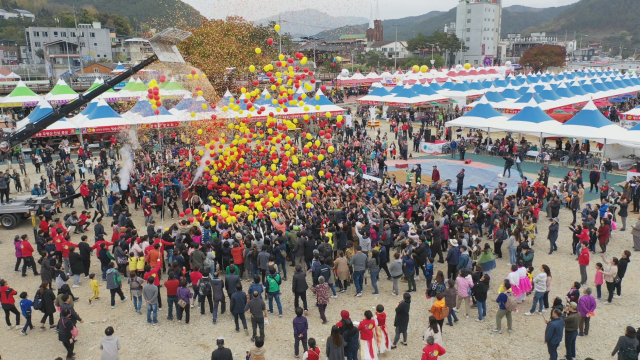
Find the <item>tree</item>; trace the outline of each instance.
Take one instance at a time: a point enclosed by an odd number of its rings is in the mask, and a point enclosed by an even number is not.
[[[178,45],[185,60],[195,67],[203,71],[215,89],[217,93],[222,94],[228,87],[236,88],[235,82],[231,79],[238,73],[247,75],[249,65],[254,65],[259,73],[263,72],[262,68],[278,57],[278,47],[274,41],[274,45],[267,45],[267,38],[277,39],[279,35],[274,29],[274,22],[267,25],[256,25],[238,17],[229,17],[225,20],[204,20],[200,26],[186,29],[192,32],[192,36]],[[237,68],[232,78],[227,70],[229,68]],[[255,52],[255,48],[261,48],[261,55]]]
[[[527,50],[520,59],[519,64],[524,67],[530,68],[537,72],[545,70],[550,67],[561,67],[565,65],[566,51],[564,47],[555,45],[541,45]]]
[[[371,67],[378,68],[379,64],[383,64],[386,62],[386,58],[379,52],[378,52],[372,50],[365,53],[361,53],[356,56],[358,63],[368,65],[366,66]]]
[[[44,59],[44,50],[40,48],[36,50],[35,53],[36,56],[41,59]]]
[[[132,31],[131,26],[127,20],[119,15],[106,13],[99,13],[94,16],[104,25],[110,27],[116,28],[116,33],[119,35],[130,35]]]

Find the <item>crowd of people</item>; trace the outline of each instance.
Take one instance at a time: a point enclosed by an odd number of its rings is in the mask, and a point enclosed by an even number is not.
[[[408,342],[407,330],[418,281],[424,281],[430,312],[423,342],[422,360],[436,359],[447,352],[442,339],[443,325],[453,326],[462,316],[484,322],[493,307],[496,324],[493,332],[502,333],[502,318],[507,318],[507,332],[513,331],[514,312],[531,296],[534,304],[528,314],[550,312],[545,338],[551,359],[556,359],[558,344],[565,338],[567,359],[575,358],[576,336],[589,336],[589,321],[598,304],[610,304],[622,295],[622,284],[631,255],[627,250],[618,258],[605,251],[614,233],[617,217],[626,219],[629,198],[636,199],[636,180],[629,183],[631,197],[611,190],[606,182],[598,189],[604,192],[601,202],[580,211],[581,169],[570,172],[560,185],[549,186],[549,169],[544,164],[535,180],[523,177],[516,194],[508,194],[504,184],[491,191],[481,186],[464,191],[464,170],[456,176],[456,190],[441,186],[439,172],[434,166],[432,186],[421,183],[422,170],[414,169],[403,183],[385,171],[388,151],[392,145],[380,131],[372,134],[356,120],[354,129],[327,137],[316,133],[312,138],[335,145],[335,151],[326,153],[325,161],[310,157],[306,167],[290,158],[270,171],[259,169],[267,164],[257,148],[244,150],[243,161],[230,167],[213,158],[225,171],[203,174],[196,134],[169,130],[115,136],[102,142],[98,157],[82,146],[73,161],[61,143],[60,159],[43,158],[46,173],[31,191],[61,199],[60,206],[43,212],[34,241],[24,234],[15,238],[16,270],[26,277],[29,268],[42,279],[40,288],[33,294],[2,279],[0,290],[8,328],[18,327],[24,317],[23,335],[35,327],[30,318],[37,309],[43,314],[38,327],[55,329],[69,359],[74,359],[75,341],[84,321],[72,305],[80,300],[72,289],[88,285],[94,294],[88,301],[92,306],[118,306],[116,300],[132,300],[132,312],[142,314],[144,304],[149,326],[162,324],[157,311],[167,309],[166,321],[191,322],[192,312],[209,313],[214,327],[221,315],[233,317],[236,331],[250,332],[253,343],[248,359],[267,359],[265,326],[273,315],[292,317],[295,356],[307,359],[373,359]],[[535,244],[549,240],[550,254],[556,250],[562,207],[572,212],[573,255],[578,259],[581,276],[564,298],[548,299],[553,280],[550,267],[535,261]],[[402,298],[396,305],[380,304],[356,318],[343,308],[339,321],[331,326],[323,350],[318,339],[307,336],[309,311],[315,307],[323,323],[333,323],[324,313],[338,296],[361,297],[380,293],[380,279],[391,281],[391,294]],[[120,346],[112,328],[107,328],[103,348],[115,360]],[[503,282],[492,275],[504,253],[511,271]],[[631,327],[615,349],[626,353],[637,342]],[[232,354],[220,337],[211,360],[229,360]],[[288,285],[295,298],[293,309],[285,309],[279,296]],[[401,145],[411,140],[413,130],[399,127]],[[77,183],[84,210],[73,210]],[[595,263],[589,259],[599,243],[603,261]],[[549,226],[548,239],[537,239],[539,226]],[[108,305],[101,304],[101,287],[108,289]],[[489,287],[498,287],[498,298],[490,300]],[[303,186],[299,193],[288,191],[293,182]],[[640,221],[633,229],[635,240],[640,232]],[[143,221],[132,218],[132,213],[141,212]],[[235,207],[252,204],[250,212]],[[56,326],[53,316],[61,313]],[[14,326],[9,315],[17,315]]]

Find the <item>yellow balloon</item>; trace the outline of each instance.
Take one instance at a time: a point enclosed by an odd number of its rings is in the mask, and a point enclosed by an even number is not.
[[[329,153],[333,153],[335,150],[336,149],[332,146],[329,146],[327,150]]]
[[[186,163],[187,166],[190,166],[191,164],[190,160],[189,162],[188,160]]]
[[[326,114],[326,117],[330,118],[331,117],[331,113],[330,112],[326,112],[325,116]]]
[[[280,31],[280,25],[278,24],[277,23],[274,27],[274,29],[276,32]]]
[[[249,69],[251,72],[255,72],[256,69],[254,65],[250,65],[249,68]]]
[[[412,69],[414,72],[418,72],[420,69],[421,68],[417,65],[413,65]]]
[[[197,132],[200,136],[203,132],[203,130],[202,129],[198,129]]]
[[[306,202],[306,207],[310,209],[311,208],[314,206],[312,204],[308,202],[307,204]]]
[[[255,50],[256,54],[261,54],[261,49],[260,48],[256,48]]]
[[[429,69],[427,65],[423,65],[420,67],[420,71],[423,73],[426,73]]]
[[[324,171],[320,170],[318,173],[319,176],[324,176]]]
[[[465,62],[464,69],[469,70],[471,68],[471,64],[467,63],[466,64]]]
[[[318,159],[319,161],[323,161],[324,159],[324,155],[320,154],[319,156],[318,154]]]
[[[194,215],[198,215],[200,213],[199,209],[195,209],[193,212]]]

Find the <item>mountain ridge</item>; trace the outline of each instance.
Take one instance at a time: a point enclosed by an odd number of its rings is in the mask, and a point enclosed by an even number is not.
[[[267,24],[272,21],[279,22],[283,33],[289,33],[293,36],[308,36],[316,34],[320,29],[330,29],[338,27],[360,24],[368,22],[368,18],[353,16],[333,16],[315,9],[303,9],[305,10],[291,11],[257,20],[253,23],[260,24]]]

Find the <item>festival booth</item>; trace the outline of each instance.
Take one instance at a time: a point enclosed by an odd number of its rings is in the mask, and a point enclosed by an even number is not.
[[[195,101],[191,95],[192,94],[188,94],[183,97],[183,98],[176,106],[171,109],[167,110],[172,114],[176,115],[191,108]]]
[[[31,123],[35,123],[49,115],[53,112],[53,108],[50,103],[44,100],[40,100],[38,104],[29,115],[25,118],[17,122],[16,127],[18,129],[24,128],[27,124]]]
[[[61,105],[69,103],[78,98],[78,94],[62,79],[59,79],[54,87],[44,98],[52,104],[57,105]]]
[[[118,114],[118,113],[111,108],[104,99],[100,99],[92,107],[89,112],[75,118],[76,128],[78,128],[81,134],[92,134],[117,132],[130,129],[132,123]]]
[[[36,94],[30,89],[26,85],[21,79],[13,90],[10,94],[0,100],[0,107],[36,107],[42,98],[42,97]]]
[[[206,120],[211,119],[211,116],[215,114],[215,111],[207,102],[202,96],[198,96],[191,104],[187,109],[176,114],[176,113],[169,111],[172,114],[176,116],[179,120],[183,121]]]
[[[620,114],[620,125],[626,128],[629,129],[636,127],[639,123],[640,125],[640,106],[637,106],[637,107],[628,111],[624,113]]]
[[[122,116],[128,124],[133,125],[140,129],[171,128],[179,126],[181,121],[178,116],[171,113],[163,106],[157,107],[158,114],[156,115],[152,105],[147,98],[143,98],[136,103],[130,110],[122,115]]]
[[[121,62],[118,62],[117,66],[109,73],[114,74],[120,74],[126,71],[126,69]]]
[[[132,95],[129,91],[123,91],[117,92],[111,88],[101,95],[104,100],[108,103],[121,102],[133,101],[137,101],[137,98]],[[104,80],[97,78],[88,90],[83,93],[83,95],[87,95],[94,90],[104,84]]]
[[[581,111],[568,121],[552,129],[541,129],[544,137],[568,137],[595,140],[604,144],[603,150],[603,158],[611,158],[613,163],[617,164],[620,169],[629,168],[634,162],[623,157],[628,150],[623,146],[618,146],[618,144],[633,143],[639,143],[640,139],[631,139],[627,130],[619,126],[603,116],[596,106],[593,101],[589,101]]]
[[[160,90],[160,95],[164,98],[169,99],[173,98],[173,99],[185,97],[184,96],[191,93],[187,90],[178,82],[172,77],[170,81],[162,88]]]

